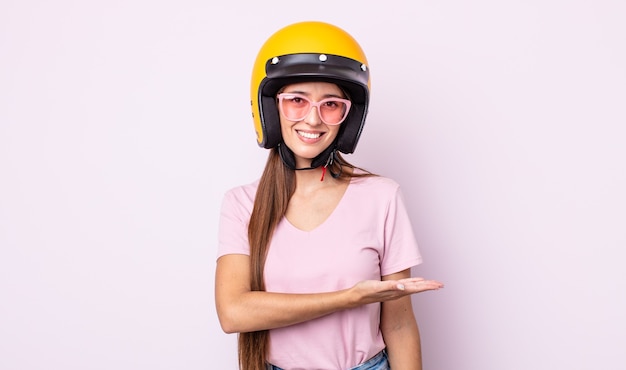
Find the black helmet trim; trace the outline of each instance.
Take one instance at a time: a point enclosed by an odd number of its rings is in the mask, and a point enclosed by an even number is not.
[[[355,96],[350,97],[353,102],[363,103],[367,95],[367,91],[369,76],[369,71],[364,65],[352,59],[340,56],[314,53],[305,53],[301,54],[294,54],[275,57],[266,62],[266,78],[270,80],[276,79],[300,77],[307,78],[317,78],[327,79],[341,83],[341,81],[364,87],[365,91],[358,91]],[[277,91],[261,92],[267,94],[275,95]],[[271,89],[272,85],[271,83],[261,90]]]

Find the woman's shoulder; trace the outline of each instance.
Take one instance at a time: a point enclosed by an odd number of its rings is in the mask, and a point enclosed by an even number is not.
[[[369,190],[386,191],[394,192],[398,190],[400,186],[398,182],[391,178],[379,175],[373,175],[369,176],[361,176],[353,177],[352,184],[357,187],[364,188]]]
[[[354,177],[351,182],[350,189],[351,196],[355,199],[365,200],[366,199],[371,203],[375,203],[383,205],[394,203],[401,193],[400,186],[398,182],[391,178],[379,175],[375,175],[371,176]]]
[[[227,204],[243,206],[245,208],[251,208],[254,202],[254,201],[259,183],[259,179],[258,179],[250,183],[236,186],[229,189],[224,193],[224,197],[223,202]]]
[[[396,180],[384,176],[376,175],[374,176],[354,177],[348,189],[349,196],[345,198],[354,204],[359,204],[359,208],[364,209],[364,205],[367,204],[368,209],[378,212],[385,209],[388,209],[402,199],[400,186]]]

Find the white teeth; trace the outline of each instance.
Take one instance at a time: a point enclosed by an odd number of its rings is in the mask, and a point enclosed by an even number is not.
[[[304,132],[300,131],[297,131],[300,136],[310,139],[315,139],[320,137],[322,135],[319,133],[315,133],[317,134]]]

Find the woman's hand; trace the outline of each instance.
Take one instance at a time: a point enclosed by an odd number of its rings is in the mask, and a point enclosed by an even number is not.
[[[397,280],[386,280],[382,281],[372,280],[368,280],[360,282],[350,289],[350,293],[354,296],[353,305],[355,307],[365,304],[395,300],[410,295],[431,290],[437,290],[443,288],[443,284],[434,280],[428,280],[418,277],[413,278],[408,278]]]

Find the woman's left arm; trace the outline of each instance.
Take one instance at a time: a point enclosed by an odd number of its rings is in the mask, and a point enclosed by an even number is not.
[[[382,303],[381,314],[381,329],[384,340],[386,344],[391,369],[396,370],[421,370],[422,366],[420,337],[418,327],[412,307],[411,296],[407,296],[396,300],[386,301]],[[410,277],[410,268],[390,275],[383,276],[382,280],[397,280]]]

